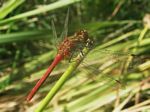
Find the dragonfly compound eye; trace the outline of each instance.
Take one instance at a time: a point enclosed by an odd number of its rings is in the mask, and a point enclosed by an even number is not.
[[[79,40],[83,40],[86,41],[88,38],[88,32],[85,30],[81,30],[75,35],[81,39]]]
[[[80,33],[82,35],[88,35],[87,31],[85,30],[81,30]]]
[[[78,36],[86,34],[88,32],[85,30],[81,30],[77,32],[76,31],[75,35]]]

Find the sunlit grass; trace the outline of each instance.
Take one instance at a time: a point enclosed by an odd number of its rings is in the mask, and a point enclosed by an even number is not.
[[[111,2],[111,7],[108,3],[102,4],[102,0],[95,2],[95,1],[71,0],[62,0],[54,2],[50,1],[42,1],[38,0],[35,2],[20,0],[8,0],[0,9],[0,85],[0,91],[2,95],[0,102],[7,103],[12,101],[18,103],[15,105],[26,107],[26,111],[32,111],[36,109],[38,105],[37,105],[47,94],[55,84],[59,78],[67,69],[68,65],[68,61],[64,61],[53,71],[51,75],[30,103],[26,104],[25,98],[27,94],[37,81],[43,74],[54,58],[57,52],[56,47],[57,45],[52,44],[55,39],[52,33],[51,21],[53,17],[59,35],[63,30],[63,26],[66,13],[69,7],[70,12],[69,25],[69,35],[73,35],[77,31],[81,29],[85,29],[89,32],[90,38],[94,39],[94,47],[90,51],[79,67],[70,74],[71,75],[66,82],[60,83],[60,88],[63,84],[63,87],[55,92],[50,99],[53,101],[47,100],[48,107],[42,106],[47,111],[52,111],[57,110],[73,112],[82,111],[87,111],[95,112],[100,110],[104,112],[107,111],[115,111],[113,112],[122,111],[122,112],[133,111],[139,108],[139,111],[150,109],[149,105],[149,72],[150,64],[149,59],[150,53],[149,49],[150,41],[149,37],[150,33],[148,27],[144,26],[142,20],[145,14],[143,11],[136,8],[132,9],[132,7],[138,7],[126,2],[125,2],[116,16],[111,20],[107,20],[113,11],[113,10],[119,2]],[[13,108],[3,106],[1,110],[8,110]],[[126,10],[126,7],[130,8],[132,10]],[[136,15],[136,10],[138,13],[138,18]],[[142,1],[143,5],[146,1]],[[107,9],[103,8],[103,4]],[[119,84],[116,80],[120,80]],[[134,14],[130,13],[134,11]],[[117,53],[112,55],[111,53]],[[148,1],[147,5],[150,4]],[[10,101],[9,98],[13,99]]]

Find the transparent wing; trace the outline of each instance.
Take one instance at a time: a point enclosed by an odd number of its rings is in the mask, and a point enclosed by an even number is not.
[[[86,70],[90,72],[90,74],[95,74],[105,79],[105,78],[113,80],[118,83],[122,85],[122,87],[125,87],[126,84],[124,83],[125,77],[124,77],[127,72],[134,72],[135,69],[133,68],[139,63],[135,63],[134,60],[138,60],[139,57],[134,58],[130,64],[130,60],[128,60],[132,55],[132,54],[120,52],[116,51],[112,51],[108,49],[104,49],[98,52],[99,51],[97,51],[93,53],[89,53],[89,54],[86,59],[84,59],[83,65],[85,69]],[[129,65],[127,67],[127,64],[129,61]]]
[[[64,39],[68,34],[68,27],[69,15],[69,7],[67,13],[64,23],[64,29],[60,36],[60,38]]]
[[[56,30],[53,18],[51,21],[52,31],[54,39],[54,44],[57,49],[57,45],[60,43],[58,43],[58,39]]]
[[[111,60],[106,62],[102,64],[101,62],[97,60],[97,61],[86,64],[88,63],[84,61],[82,64],[82,65],[86,72],[87,71],[90,73],[88,74],[92,76],[89,77],[95,77],[97,78],[95,79],[98,80],[98,81],[108,79],[114,81],[118,84],[122,85],[124,88],[124,84],[123,81],[122,81],[120,76],[119,71],[121,68],[118,69],[114,64],[115,62],[115,60]],[[114,75],[113,71],[114,72],[115,70],[116,74]],[[94,80],[95,78],[93,78]]]

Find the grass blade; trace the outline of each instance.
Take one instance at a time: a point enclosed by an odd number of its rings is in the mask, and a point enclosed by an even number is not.
[[[62,76],[57,82],[53,88],[51,89],[47,95],[42,101],[39,105],[39,106],[36,110],[36,112],[40,112],[43,111],[43,110],[48,104],[52,99],[57,92],[58,92],[65,82],[73,72],[78,66],[80,64],[84,57],[79,55],[78,54],[78,58],[77,61],[71,63],[71,64]],[[85,48],[84,51],[85,56],[89,51],[90,50]]]
[[[4,6],[5,7],[0,8],[0,19],[3,19],[4,18],[15,9],[25,1],[26,0],[10,0],[7,2],[6,3]]]
[[[52,11],[52,10],[66,6],[74,3],[77,2],[82,1],[80,0],[60,0],[62,1],[58,1],[54,3],[47,5],[41,7],[27,12],[14,16],[4,20],[0,21],[0,25],[3,25],[9,22],[19,20],[17,19],[22,19],[26,17],[30,17],[31,16],[40,14],[48,11]]]

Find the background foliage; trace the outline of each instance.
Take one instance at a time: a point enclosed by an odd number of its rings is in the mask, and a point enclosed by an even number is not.
[[[52,61],[57,52],[56,48],[57,44],[60,40],[60,33],[65,30],[64,23],[68,8],[69,8],[69,21],[68,28],[69,30],[68,35],[72,35],[81,29],[86,29],[89,33],[90,37],[95,41],[93,49],[87,56],[81,65],[68,80],[63,87],[49,104],[45,111],[51,111],[58,110],[72,112],[88,111],[95,112],[120,111],[124,112],[133,111],[142,111],[147,112],[150,108],[150,99],[149,101],[150,92],[149,88],[150,84],[149,70],[150,66],[150,37],[149,39],[150,34],[148,24],[144,25],[142,21],[146,14],[150,13],[150,0],[62,0],[58,1],[54,0],[7,0],[5,1],[1,0],[0,15],[0,110],[4,112],[9,111],[13,112],[20,111],[20,112],[27,111],[27,112],[32,111],[38,106],[38,102],[45,97],[47,93],[66,69],[68,66],[68,61],[63,61],[54,71],[31,102],[27,103],[25,99],[30,90],[45,71]],[[53,37],[51,21],[55,22],[56,29],[58,36],[58,41]]]

